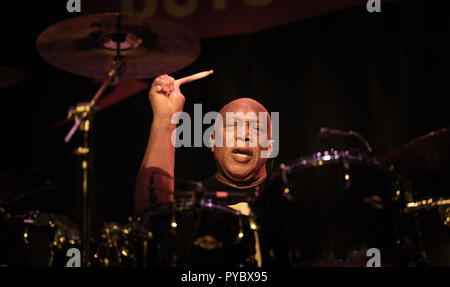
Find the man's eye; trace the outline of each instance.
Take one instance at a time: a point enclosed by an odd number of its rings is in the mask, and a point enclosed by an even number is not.
[[[261,130],[259,126],[260,125],[252,125],[250,128],[255,131],[260,131]]]

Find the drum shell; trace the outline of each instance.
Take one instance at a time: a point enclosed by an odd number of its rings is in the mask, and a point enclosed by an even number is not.
[[[196,205],[179,205],[175,211],[171,205],[160,206],[157,210],[146,215],[145,224],[154,233],[154,240],[150,250],[150,264],[156,266],[188,266],[227,267],[250,266],[255,264],[252,260],[255,246],[253,232],[250,228],[248,218],[229,208],[208,203]],[[177,227],[173,229],[172,224],[174,217]],[[243,235],[241,239],[239,233]]]
[[[395,264],[397,236],[396,232],[397,216],[393,207],[398,186],[394,184],[396,180],[395,176],[371,162],[342,158],[338,160],[323,161],[319,160],[302,160],[303,164],[295,164],[272,174],[264,186],[256,204],[256,209],[261,228],[260,232],[263,260],[268,265],[330,266],[337,266],[341,263],[345,266],[365,266],[367,261],[366,252],[369,248],[378,248],[382,252],[385,265]],[[371,197],[380,200],[380,207],[370,202]]]
[[[402,235],[419,247],[426,265],[437,267],[450,267],[450,198],[429,198],[416,200],[415,203],[424,204],[416,208],[408,207],[403,210],[402,218],[404,223],[401,231]]]
[[[66,255],[67,250],[73,247],[80,248],[79,232],[77,224],[70,219],[60,215],[44,213],[37,211],[31,211],[23,214],[9,216],[1,223],[0,246],[0,264],[5,266],[36,267],[65,267],[68,258]]]

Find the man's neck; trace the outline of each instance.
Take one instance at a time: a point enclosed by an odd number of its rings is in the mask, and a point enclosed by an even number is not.
[[[266,179],[267,175],[264,169],[264,172],[259,176],[257,178],[250,181],[237,181],[229,180],[218,171],[217,171],[215,176],[218,181],[226,185],[239,189],[251,188],[261,184],[265,179]]]

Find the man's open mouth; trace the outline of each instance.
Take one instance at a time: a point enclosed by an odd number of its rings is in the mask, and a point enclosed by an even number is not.
[[[232,150],[232,158],[237,161],[243,163],[249,162],[253,156],[253,152],[251,150],[242,148],[237,148]]]
[[[239,154],[243,155],[252,156],[253,154],[253,152],[251,150],[242,148],[237,148],[232,151],[233,154]]]

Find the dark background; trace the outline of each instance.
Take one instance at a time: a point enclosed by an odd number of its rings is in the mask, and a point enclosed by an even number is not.
[[[202,52],[193,64],[173,74],[175,78],[214,68],[215,75],[182,87],[186,100],[185,111],[192,114],[194,103],[203,103],[203,114],[209,111],[218,111],[225,103],[240,97],[251,97],[259,101],[271,111],[280,113],[280,155],[270,162],[269,169],[287,161],[322,150],[317,135],[321,126],[345,130],[352,129],[364,135],[379,157],[398,146],[426,133],[450,125],[449,54],[450,17],[439,1],[400,1],[382,5],[382,13],[368,13],[364,7],[358,7],[253,34],[201,40]],[[50,124],[65,117],[68,108],[75,103],[91,99],[100,85],[91,79],[80,77],[57,69],[41,59],[35,47],[36,38],[45,28],[57,22],[74,16],[65,10],[65,1],[32,1],[25,4],[16,0],[17,4],[2,4],[0,65],[18,68],[27,75],[19,84],[0,90],[0,123],[1,133],[0,170],[16,177],[24,182],[28,191],[39,186],[49,178],[56,183],[56,190],[31,196],[23,208],[47,210],[76,218],[80,215],[80,193],[76,162],[71,155],[73,144],[65,145],[63,139],[71,126],[65,126],[51,132],[44,131]],[[134,183],[145,149],[152,117],[146,90],[109,109],[97,114],[92,142],[94,150],[94,177],[93,181],[94,213],[96,221],[122,220],[132,213]],[[185,179],[199,180],[215,174],[215,162],[209,150],[205,148],[184,148],[176,150],[176,176]]]

